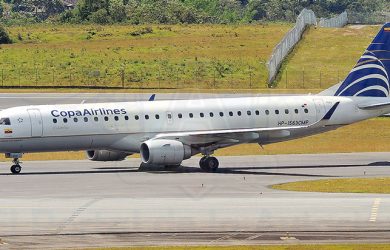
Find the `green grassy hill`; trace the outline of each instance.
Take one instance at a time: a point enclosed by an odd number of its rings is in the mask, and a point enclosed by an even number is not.
[[[348,73],[353,67],[378,32],[381,26],[349,26],[342,28],[322,28],[312,27],[306,31],[300,43],[295,48],[284,63],[280,73],[276,82],[278,88],[306,88],[319,89],[327,88],[344,79]]]
[[[85,25],[47,25],[42,24],[23,26],[12,26],[8,28],[14,44],[0,46],[0,86],[61,86],[146,88],[231,89],[265,88],[267,76],[266,63],[273,48],[290,28],[292,24],[276,23],[250,25],[164,25],[142,26],[116,25],[107,26]],[[379,26],[350,26],[340,29],[311,27],[283,65],[276,83],[278,89],[324,89],[342,80],[353,66],[378,31]]]
[[[137,88],[234,88],[265,87],[267,73],[265,63],[275,45],[291,27],[291,24],[279,24],[249,25],[173,25],[136,26],[122,25],[103,26],[81,25],[33,25],[8,27],[10,34],[15,43],[10,45],[1,45],[0,54],[1,80],[0,84],[4,86],[47,86],[51,85],[64,86],[111,86]]]

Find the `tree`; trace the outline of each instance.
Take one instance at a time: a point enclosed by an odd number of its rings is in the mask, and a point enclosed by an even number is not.
[[[262,0],[250,0],[247,5],[246,8],[245,18],[247,21],[256,20],[260,20],[265,18],[267,14],[266,11],[266,1]]]
[[[109,12],[113,21],[116,22],[122,22],[126,20],[126,8],[124,4],[123,0],[111,0],[110,5],[110,10]]]
[[[3,26],[0,26],[0,44],[8,44],[12,43],[12,41],[9,36],[7,32]]]
[[[109,13],[110,0],[79,0],[77,4],[77,9],[75,12],[79,15],[81,20],[88,20],[90,15],[93,13],[103,9],[104,10],[108,13]],[[101,15],[102,13],[103,12],[96,14],[95,17],[96,19],[96,15]]]
[[[110,17],[105,9],[101,9],[94,12],[90,15],[90,21],[91,21],[98,24],[107,24],[111,22],[111,18]]]

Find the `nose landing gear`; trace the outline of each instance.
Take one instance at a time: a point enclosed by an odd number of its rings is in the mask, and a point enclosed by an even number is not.
[[[22,168],[21,169],[19,158],[14,158],[13,161],[14,165],[12,165],[10,169],[13,174],[18,174],[20,173]]]
[[[13,160],[12,159],[13,164],[10,169],[13,175],[14,174],[19,174],[21,171],[22,167],[20,165],[20,160],[18,159],[22,158],[23,154],[24,153],[6,153],[5,156],[7,158],[12,158]]]

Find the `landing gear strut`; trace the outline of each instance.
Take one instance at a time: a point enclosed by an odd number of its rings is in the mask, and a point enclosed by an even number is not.
[[[13,161],[14,165],[12,165],[10,169],[13,174],[18,174],[20,173],[22,168],[21,169],[19,158],[14,158]]]
[[[203,171],[210,172],[215,172],[218,168],[219,166],[219,162],[217,158],[209,156],[204,156],[200,159],[199,163],[200,167]]]

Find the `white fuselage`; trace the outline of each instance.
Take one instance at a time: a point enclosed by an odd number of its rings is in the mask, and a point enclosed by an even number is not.
[[[308,96],[253,97],[217,99],[183,100],[107,103],[61,105],[24,106],[7,109],[0,112],[0,118],[9,118],[10,125],[0,125],[0,151],[6,153],[58,151],[95,150],[101,149],[122,151],[130,153],[139,152],[141,143],[152,138],[161,133],[169,133],[193,131],[208,131],[236,129],[308,126],[314,123],[311,127],[282,132],[262,132],[257,139],[243,137],[238,139],[235,144],[253,142],[264,144],[292,139],[325,131],[390,112],[389,108],[371,111],[358,109],[357,104],[367,99],[359,98],[324,96]],[[315,126],[336,102],[341,102],[330,118]]]

